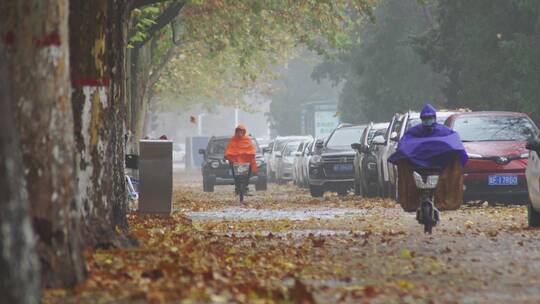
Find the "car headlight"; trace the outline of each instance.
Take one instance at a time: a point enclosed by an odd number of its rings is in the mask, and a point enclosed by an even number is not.
[[[471,153],[467,153],[468,158],[473,159],[479,159],[483,158],[483,156],[479,154]]]
[[[211,167],[215,169],[219,168],[220,164],[219,165],[219,161],[212,161],[210,164]]]
[[[313,164],[320,164],[322,161],[322,157],[319,155],[316,155],[312,156],[312,157],[310,161]]]
[[[529,152],[524,152],[526,153],[522,153],[520,156],[520,158],[528,158],[529,156]]]

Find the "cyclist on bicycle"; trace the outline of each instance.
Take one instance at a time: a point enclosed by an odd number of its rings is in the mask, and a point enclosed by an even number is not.
[[[251,173],[252,174],[257,172],[256,155],[256,148],[251,139],[247,134],[246,128],[240,123],[235,129],[235,134],[230,140],[224,154],[224,158],[230,162],[231,166],[235,163],[250,163]]]

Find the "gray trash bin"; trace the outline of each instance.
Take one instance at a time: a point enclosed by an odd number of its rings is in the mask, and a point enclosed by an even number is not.
[[[173,142],[166,140],[141,140],[139,144],[140,153],[139,160],[139,208],[139,213],[144,214],[169,215],[172,213],[172,150]]]

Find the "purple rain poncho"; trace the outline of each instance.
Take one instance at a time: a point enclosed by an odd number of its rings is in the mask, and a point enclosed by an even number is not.
[[[435,123],[431,127],[427,127],[420,124],[409,129],[399,142],[396,152],[389,157],[388,161],[395,163],[403,159],[407,159],[416,167],[438,169],[444,169],[452,160],[455,155],[459,157],[461,165],[464,166],[468,159],[465,149],[459,136],[456,132],[441,124]],[[436,116],[436,111],[431,105],[427,104],[422,110],[421,117]]]

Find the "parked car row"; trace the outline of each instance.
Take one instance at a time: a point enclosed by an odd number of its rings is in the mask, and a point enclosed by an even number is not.
[[[268,166],[268,175],[274,177],[280,183],[292,180],[295,185],[308,188],[312,196],[319,197],[326,191],[332,191],[344,196],[350,190],[354,190],[354,194],[369,197],[379,196],[395,198],[399,196],[397,184],[399,179],[397,167],[387,161],[389,156],[396,151],[398,143],[408,129],[421,123],[419,112],[411,112],[394,114],[389,122],[360,125],[341,124],[327,138],[295,137],[277,137],[265,151],[265,155],[274,166]],[[494,111],[479,112],[459,111],[437,111],[437,122],[445,125],[459,133],[469,158],[464,170],[464,201],[482,200],[491,203],[528,203],[530,226],[540,226],[540,155],[539,129],[527,115],[522,113]]]

